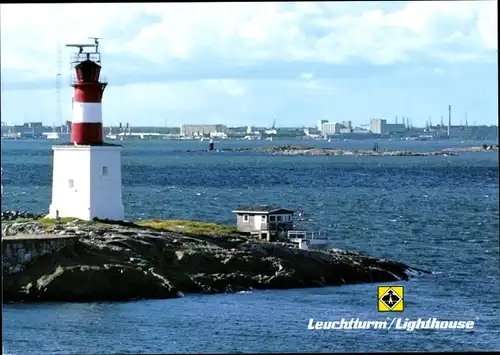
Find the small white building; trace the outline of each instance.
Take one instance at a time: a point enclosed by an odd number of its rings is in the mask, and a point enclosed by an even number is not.
[[[270,205],[255,205],[251,206],[242,206],[233,211],[236,215],[237,219],[237,228],[240,232],[258,235],[262,238],[270,241],[280,234],[286,234],[286,232],[293,229],[293,215],[295,211]]]

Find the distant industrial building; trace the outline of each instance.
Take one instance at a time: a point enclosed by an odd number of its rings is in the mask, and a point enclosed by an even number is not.
[[[226,133],[227,129],[226,125],[218,124],[185,124],[181,126],[180,134],[185,137],[189,137],[202,136],[214,134],[219,133]]]
[[[405,133],[407,130],[407,128],[405,124],[399,124],[397,123],[389,124],[390,123],[386,124],[387,134],[398,134]]]
[[[328,120],[319,120],[317,126],[317,130],[321,132],[322,130],[322,126],[324,123],[328,123]]]
[[[357,127],[353,128],[353,129],[352,133],[359,134],[369,134],[370,132],[369,130],[361,127]]]
[[[71,125],[71,121],[66,121],[63,125],[50,127],[44,126],[42,122],[27,122],[21,125],[15,125],[9,126],[3,122],[1,128],[1,133],[2,137],[29,138],[41,138],[45,136],[49,132],[66,133],[70,132]]]
[[[385,119],[371,119],[370,124],[370,129],[371,133],[378,134],[385,134],[387,131],[387,120]]]
[[[29,123],[25,123],[22,125],[14,125],[13,128],[14,132],[24,134],[32,134],[33,136],[38,135],[40,135],[43,131],[43,123],[41,122],[27,122]]]
[[[371,119],[370,125],[370,129],[371,133],[378,134],[401,134],[407,132],[407,128],[406,124],[402,123],[387,123],[387,119]]]
[[[340,123],[342,127],[344,130],[348,130],[350,132],[346,132],[348,133],[352,132],[353,128],[352,125],[352,121],[348,120],[350,121],[341,121]]]
[[[339,123],[337,122],[331,122],[324,120],[322,120],[318,122],[319,127],[318,128],[318,129],[324,137],[325,136],[339,134],[345,134],[352,133],[353,131],[352,122],[350,121],[343,121]]]
[[[325,122],[327,123],[323,123],[321,129],[321,133],[324,135],[329,135],[340,134],[341,132],[342,125],[340,123],[332,122]]]

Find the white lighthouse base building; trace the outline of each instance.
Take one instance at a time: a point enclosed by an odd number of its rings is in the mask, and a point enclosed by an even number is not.
[[[114,220],[124,220],[124,209],[122,201],[121,166],[121,146],[115,145],[92,146],[88,145],[60,145],[51,147],[54,151],[53,160],[53,175],[52,202],[49,209],[49,218],[63,217],[71,217],[89,221],[94,218]]]

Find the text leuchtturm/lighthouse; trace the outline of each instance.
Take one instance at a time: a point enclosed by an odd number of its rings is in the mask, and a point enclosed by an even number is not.
[[[65,46],[79,48],[78,52],[72,54],[71,66],[73,71],[72,86],[74,88],[71,142],[65,144],[54,146],[52,202],[49,209],[49,217],[72,217],[86,220],[90,220],[94,218],[116,220],[124,220],[124,209],[122,201],[121,174],[121,145],[104,143],[102,113],[102,100],[104,91],[107,85],[106,81],[101,78],[101,58],[98,39],[95,39],[95,44],[71,44]]]

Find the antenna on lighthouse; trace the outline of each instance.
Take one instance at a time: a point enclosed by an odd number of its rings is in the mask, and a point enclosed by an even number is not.
[[[99,40],[104,39],[100,37],[90,37],[88,38],[94,40],[95,52],[98,55],[97,60],[93,60],[97,63],[101,66],[102,66],[102,54],[99,49],[100,44]],[[107,81],[105,76],[103,75],[101,75],[102,82],[103,82]]]
[[[84,48],[91,48],[98,49],[98,44],[66,44],[66,47],[73,47],[79,49],[78,53],[73,53],[70,62],[72,70],[75,66],[82,62],[86,60],[91,60],[96,63],[100,65],[101,59],[100,54],[96,49],[95,52],[86,52]]]
[[[93,39],[94,40],[95,48],[95,52],[98,53],[99,53],[99,40],[104,38],[96,37],[89,37],[89,39]]]
[[[57,120],[58,124],[62,125],[62,119],[61,96],[61,91],[62,69],[62,53],[60,39],[58,35],[57,42],[57,62],[56,85],[56,104]]]
[[[89,60],[101,66],[102,66],[102,55],[99,51],[99,40],[103,38],[95,37],[88,37],[94,40],[94,44],[66,44],[66,47],[78,48],[78,52],[71,55],[70,63],[72,75],[70,82],[72,86],[75,78],[74,75],[74,70],[76,66],[86,60]],[[101,73],[100,77],[100,81],[102,85],[102,91],[107,85],[107,78]],[[86,51],[85,48],[93,48],[95,51]]]

